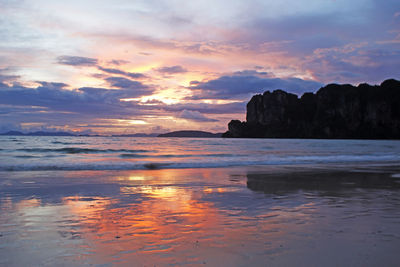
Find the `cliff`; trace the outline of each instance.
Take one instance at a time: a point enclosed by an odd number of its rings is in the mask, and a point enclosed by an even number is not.
[[[260,138],[295,138],[364,139],[400,139],[400,81],[391,79],[384,81],[380,86],[373,86],[366,84],[360,84],[359,86],[330,84],[320,89],[315,93],[305,93],[300,98],[296,95],[280,90],[276,90],[272,92],[267,91],[262,95],[254,95],[247,105],[246,123],[233,119],[228,125],[228,132],[224,133],[223,137]]]

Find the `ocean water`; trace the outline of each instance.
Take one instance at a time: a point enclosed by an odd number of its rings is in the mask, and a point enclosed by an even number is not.
[[[2,136],[0,143],[0,266],[240,266],[398,266],[400,259],[400,141],[343,140],[245,139],[116,138],[96,137],[34,137]]]
[[[222,139],[192,138],[136,138],[114,137],[36,137],[0,136],[0,171],[71,170],[133,170],[159,168],[201,168],[256,165],[329,164],[346,164],[393,163],[400,162],[400,141],[364,140],[318,140],[296,139]]]

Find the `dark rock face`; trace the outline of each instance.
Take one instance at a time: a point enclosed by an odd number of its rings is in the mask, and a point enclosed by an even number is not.
[[[295,95],[279,90],[271,92],[267,91],[262,95],[254,95],[247,105],[246,123],[234,120],[228,124],[229,131],[222,136],[227,137],[258,138],[330,138],[385,139],[400,139],[400,81],[391,79],[385,81],[379,86],[373,86],[366,84],[360,84],[359,86],[330,84],[320,89],[316,94],[306,93],[299,98]]]
[[[317,191],[324,195],[337,195],[341,190],[343,193],[351,189],[381,189],[399,191],[400,189],[400,183],[396,182],[398,178],[393,178],[387,173],[370,173],[338,171],[330,171],[318,170],[310,172],[298,170],[294,172],[268,174],[254,173],[247,174],[247,187],[251,190],[268,194],[276,194],[280,195],[300,191],[298,190],[309,191]]]

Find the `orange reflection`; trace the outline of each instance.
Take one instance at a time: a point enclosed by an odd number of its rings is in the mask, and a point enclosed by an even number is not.
[[[17,208],[20,209],[25,209],[35,207],[39,207],[41,203],[41,201],[39,199],[35,198],[32,199],[22,200],[19,202],[18,201]]]
[[[140,202],[124,204],[120,201],[115,201],[106,198],[76,197],[67,197],[63,199],[63,203],[68,206],[71,212],[80,218],[87,229],[85,237],[91,244],[91,248],[95,250],[101,263],[110,254],[118,254],[124,251],[139,252],[155,256],[155,253],[171,251],[181,246],[185,246],[189,243],[195,243],[196,236],[203,235],[217,224],[218,216],[215,208],[209,203],[199,201],[195,199],[190,191],[174,186],[125,186],[121,187],[121,194],[129,196],[140,196]],[[143,258],[137,260],[147,261],[149,259]],[[150,262],[158,262],[153,258]],[[116,244],[111,247],[109,243]]]
[[[236,265],[238,260],[244,260],[240,256],[245,244],[247,251],[252,251],[255,245],[254,250],[262,250],[267,236],[271,244],[281,244],[283,235],[300,228],[303,224],[293,224],[289,227],[285,222],[296,220],[300,222],[308,220],[309,214],[295,211],[314,208],[310,202],[307,207],[302,205],[284,210],[281,206],[265,210],[257,208],[257,212],[247,212],[251,205],[236,206],[238,200],[226,195],[241,189],[237,187],[224,186],[222,177],[226,178],[227,170],[210,169],[198,170],[184,169],[166,170],[132,171],[118,172],[118,176],[110,172],[82,172],[75,177],[88,176],[98,177],[102,173],[102,178],[113,186],[118,186],[116,191],[109,193],[106,189],[93,195],[66,195],[61,200],[62,205],[45,205],[36,199],[25,200],[18,202],[18,211],[24,211],[28,216],[39,215],[41,219],[29,224],[30,230],[33,226],[42,229],[45,224],[47,231],[55,233],[63,245],[72,246],[78,250],[76,254],[80,261],[96,264],[101,264],[117,262],[127,266],[162,265],[170,264],[178,266],[189,263],[195,266],[203,263],[202,257],[207,256],[207,263],[214,266],[223,263],[227,265]],[[217,176],[221,185],[215,182]],[[76,242],[80,238],[80,244],[68,242]],[[245,194],[243,201],[248,201]],[[199,184],[200,180],[206,184]],[[8,201],[2,201],[7,205]],[[221,172],[225,172],[225,177]]]
[[[239,189],[231,188],[206,188],[202,191],[207,194],[216,193],[220,193],[233,192],[238,190]]]

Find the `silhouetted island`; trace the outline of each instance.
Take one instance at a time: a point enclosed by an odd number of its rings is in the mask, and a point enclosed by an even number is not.
[[[158,135],[158,137],[193,137],[210,138],[214,138],[221,137],[222,134],[220,133],[213,133],[201,131],[191,131],[185,130],[187,131],[176,131]]]
[[[247,105],[246,123],[238,120],[232,120],[228,125],[228,130],[222,137],[249,138],[312,138],[347,139],[400,139],[400,81],[391,79],[385,81],[380,85],[372,86],[364,83],[356,87],[348,84],[343,85],[331,84],[321,88],[315,93],[304,93],[299,99],[297,95],[280,90],[267,91],[262,95],[254,95]]]

